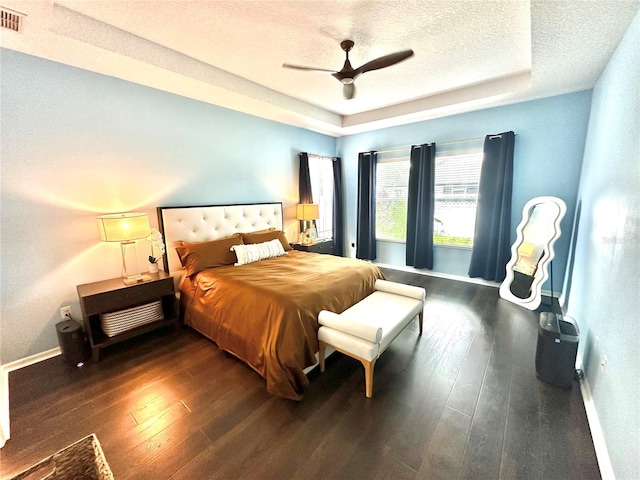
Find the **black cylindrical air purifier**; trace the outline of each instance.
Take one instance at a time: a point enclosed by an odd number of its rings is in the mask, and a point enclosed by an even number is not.
[[[542,312],[540,316],[538,339],[535,362],[537,376],[544,382],[566,388],[571,388],[573,384],[579,337],[578,327],[573,318],[550,312]]]
[[[82,367],[88,358],[88,349],[81,325],[73,320],[65,320],[55,325],[59,343],[62,353],[63,360],[68,364],[75,367]]]

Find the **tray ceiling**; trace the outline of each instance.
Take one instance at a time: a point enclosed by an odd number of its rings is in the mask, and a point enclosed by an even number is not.
[[[534,1],[382,1],[360,0],[326,1],[225,1],[165,0],[19,1],[3,0],[2,6],[25,14],[21,32],[2,31],[1,46],[244,112],[336,136],[482,108],[592,88],[637,11],[638,0],[586,2],[582,0]],[[356,80],[357,95],[353,100],[343,99],[341,82],[326,73],[282,69],[283,62],[340,71],[345,57],[339,43],[346,38],[356,42],[349,58],[355,67],[381,56],[411,47],[415,56],[389,68],[365,73]]]

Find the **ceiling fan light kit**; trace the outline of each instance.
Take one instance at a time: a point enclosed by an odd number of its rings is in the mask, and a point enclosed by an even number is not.
[[[410,49],[383,56],[368,62],[355,69],[352,66],[349,59],[349,52],[354,46],[353,40],[344,40],[339,44],[347,56],[341,71],[335,71],[311,67],[306,67],[284,63],[282,67],[295,69],[330,73],[343,84],[343,94],[346,99],[352,99],[355,95],[355,87],[354,83],[356,78],[364,72],[385,68],[393,65],[413,56],[414,52]]]

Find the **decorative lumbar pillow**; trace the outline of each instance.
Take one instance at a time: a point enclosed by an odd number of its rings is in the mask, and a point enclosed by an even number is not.
[[[285,236],[283,231],[279,230],[270,230],[268,231],[260,231],[256,232],[242,233],[243,243],[246,244],[254,244],[263,243],[274,239],[278,239],[281,243],[285,251],[293,250]]]
[[[211,241],[190,243],[184,242],[175,248],[188,276],[192,275],[206,269],[229,265],[233,265],[236,261],[236,255],[230,248],[235,245],[241,245],[243,242],[240,234],[234,234],[234,235]]]
[[[237,259],[236,266],[252,263],[264,259],[276,257],[287,254],[278,238],[272,240],[267,242],[245,245],[244,244],[231,246],[231,250],[235,252]]]

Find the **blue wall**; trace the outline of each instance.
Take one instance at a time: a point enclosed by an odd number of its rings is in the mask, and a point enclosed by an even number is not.
[[[344,137],[338,141],[338,149],[345,165],[345,176],[347,211],[347,240],[349,245],[356,239],[357,181],[357,152],[432,142],[448,142],[476,138],[511,130],[517,133],[515,146],[512,227],[512,241],[515,241],[515,229],[522,217],[522,208],[530,198],[549,194],[561,198],[567,203],[567,214],[561,225],[563,235],[555,245],[556,257],[553,263],[554,290],[559,291],[562,284],[570,243],[570,235],[588,123],[591,91],[576,93],[483,110]],[[467,276],[470,250],[435,247],[434,271],[454,275]],[[404,244],[378,242],[378,262],[404,266],[405,252]]]
[[[564,291],[568,313],[576,319],[581,329],[580,350],[587,379],[605,439],[615,479],[640,479],[640,382],[637,375],[640,370],[640,50],[640,14],[638,14],[599,80],[593,92],[592,107],[578,199],[580,207],[575,219],[574,246]],[[603,368],[602,361],[605,356],[607,361]]]
[[[0,327],[2,334],[0,359],[5,363],[57,346],[54,327],[60,306],[71,305],[74,316],[81,319],[75,285],[119,275],[119,250],[113,245],[99,243],[94,218],[99,213],[139,210],[148,212],[154,224],[156,205],[283,201],[289,228],[295,229],[294,206],[297,201],[297,153],[301,151],[342,156],[345,170],[347,245],[355,241],[357,152],[432,141],[441,142],[473,138],[512,129],[519,134],[516,140],[513,226],[519,223],[522,205],[534,195],[557,195],[566,200],[569,212],[562,229],[568,231],[573,214],[589,108],[589,92],[583,92],[449,117],[336,139],[71,67],[4,49],[0,51],[1,70],[2,212],[2,298]],[[438,248],[434,270],[465,277],[469,255],[467,250]],[[404,244],[383,243],[379,247],[381,262],[404,266]],[[570,238],[564,235],[557,245],[557,259],[554,263],[554,285],[560,285]]]
[[[285,208],[285,227],[295,230],[295,205],[298,199],[298,151],[306,151],[335,156],[335,138],[222,108],[4,49],[0,52],[1,84],[1,248],[0,359],[4,364],[58,346],[55,330],[60,306],[71,305],[74,318],[82,319],[75,285],[120,276],[119,245],[100,243],[95,217],[99,214],[134,210],[147,212],[154,225],[156,205],[175,205],[283,201]]]

